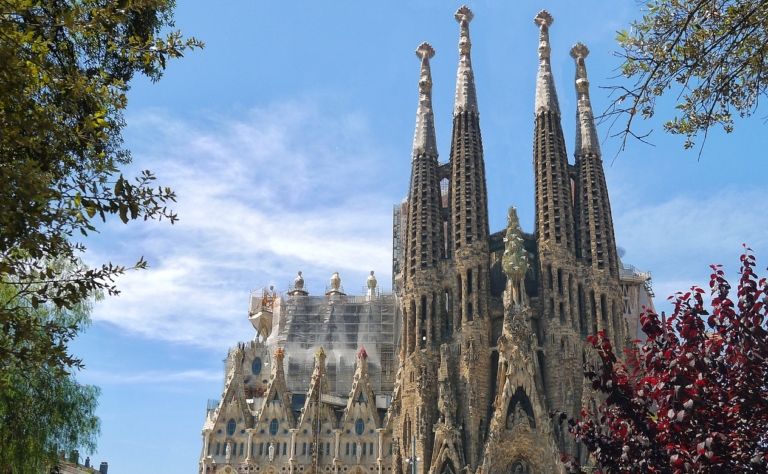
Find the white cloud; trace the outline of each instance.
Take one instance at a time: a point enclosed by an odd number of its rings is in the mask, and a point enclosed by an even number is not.
[[[82,372],[78,378],[78,382],[83,383],[95,383],[99,385],[131,384],[152,385],[182,382],[193,382],[198,381],[202,382],[217,381],[222,380],[222,371],[187,370],[175,372],[155,370],[131,373],[120,373],[111,371],[89,370]]]
[[[356,115],[336,116],[321,113],[316,107],[287,104],[253,111],[242,121],[215,117],[193,124],[161,112],[147,113],[131,121],[128,145],[133,149],[137,168],[151,168],[163,186],[170,186],[178,195],[177,211],[181,219],[176,225],[131,223],[128,227],[110,222],[95,245],[89,241],[89,261],[132,261],[145,254],[152,267],[147,271],[131,272],[117,281],[123,295],[98,304],[93,320],[112,323],[132,333],[151,338],[220,348],[253,336],[247,318],[248,289],[273,283],[280,291],[302,269],[311,292],[320,293],[333,271],[340,271],[350,293],[364,285],[367,271],[375,268],[385,286],[391,263],[391,204],[399,199],[385,194],[389,186],[384,154],[372,145],[364,118]]]
[[[768,214],[763,212],[759,204],[764,202],[765,191],[753,188],[728,188],[712,192],[703,198],[695,197],[693,192],[680,194],[668,200],[642,205],[623,203],[613,212],[617,243],[627,249],[626,263],[632,263],[652,271],[657,309],[661,310],[666,303],[667,297],[677,292],[684,292],[694,285],[707,289],[711,264],[723,264],[727,277],[733,284],[738,277],[739,257],[743,252],[742,244],[746,244],[753,249],[758,261],[757,272],[762,275],[768,259]]]

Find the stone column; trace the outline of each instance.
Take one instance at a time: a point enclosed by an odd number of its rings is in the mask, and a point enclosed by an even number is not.
[[[378,466],[378,474],[383,474],[383,464],[384,460],[383,449],[383,437],[386,430],[385,428],[377,428],[378,438],[378,456],[377,460]]]
[[[468,320],[468,316],[467,312],[468,308],[468,301],[469,293],[468,295],[467,275],[466,271],[463,271],[461,282],[461,313],[462,325],[463,327]]]
[[[207,429],[202,431],[203,441],[204,444],[203,449],[202,459],[204,460],[206,458],[208,451],[211,430]]]
[[[335,436],[334,451],[334,457],[333,461],[334,465],[334,473],[338,474],[338,469],[340,461],[339,457],[340,443],[340,436],[343,430],[339,429],[334,429],[333,431]]]
[[[481,273],[479,267],[475,267],[477,268],[473,268],[473,287],[472,292],[473,298],[473,319],[482,319],[482,310],[480,302],[480,294],[482,285],[481,282]]]
[[[295,461],[295,453],[296,441],[296,437],[299,431],[299,430],[294,428],[289,430],[291,435],[290,452],[290,456],[289,460],[292,462]]]
[[[416,302],[415,337],[415,346],[414,350],[417,351],[421,348],[422,342],[422,337],[421,333],[422,329],[422,318],[426,316],[423,313],[423,309],[421,302],[421,297],[419,297]]]
[[[253,434],[254,436],[256,430],[254,429],[247,429],[246,431],[248,435],[248,443],[246,447],[246,453],[247,453],[246,457],[245,462],[248,463],[252,462],[252,456]]]
[[[427,302],[425,310],[426,328],[426,343],[434,343],[432,336],[433,319],[434,315],[432,313],[431,308],[432,310],[433,299],[431,294],[427,294]]]

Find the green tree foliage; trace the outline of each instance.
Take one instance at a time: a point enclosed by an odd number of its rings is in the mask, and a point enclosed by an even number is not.
[[[649,0],[644,0],[648,10],[641,20],[633,23],[629,32],[621,30],[617,38],[623,50],[617,54],[625,60],[621,67],[623,75],[635,82],[631,86],[615,86],[619,94],[607,113],[626,125],[618,134],[623,137],[622,149],[630,136],[643,140],[649,134],[633,132],[635,117],[651,118],[655,113],[658,99],[665,94],[675,94],[678,99],[675,115],[663,125],[667,132],[686,136],[685,149],[694,146],[692,139],[703,131],[704,141],[711,126],[720,124],[727,133],[733,131],[733,115],[748,117],[756,111],[760,97],[765,97],[768,78],[768,51],[765,46],[768,39],[768,0]]]
[[[0,376],[0,469],[4,472],[46,474],[56,465],[57,451],[64,450],[83,449],[87,452],[94,452],[100,424],[95,412],[100,391],[98,387],[79,384],[72,374],[61,374],[62,367],[45,362],[31,370],[27,364],[15,364],[5,361]],[[17,306],[40,328],[50,324],[70,328],[73,335],[86,327],[90,322],[89,316],[92,306],[92,299],[80,301],[70,309],[57,308],[51,304],[45,304],[33,309],[29,301],[18,301]],[[0,296],[7,300],[17,291],[12,285],[0,284]],[[2,333],[0,339],[5,347],[14,334]]]
[[[185,40],[179,31],[172,31],[174,0],[0,0],[0,184],[0,280],[13,289],[0,303],[0,322],[4,336],[0,345],[0,371],[25,365],[30,369],[43,365],[55,374],[80,365],[80,361],[67,353],[66,345],[78,328],[54,319],[29,318],[29,310],[47,306],[71,310],[97,291],[115,294],[114,278],[127,268],[109,263],[89,270],[77,262],[85,247],[78,240],[97,230],[97,224],[113,214],[125,223],[138,219],[167,219],[174,223],[176,215],[165,206],[176,198],[170,189],[155,186],[153,173],[145,170],[138,178],[126,179],[119,170],[131,161],[130,153],[122,147],[123,112],[127,104],[128,83],[137,73],[155,81],[160,79],[168,59],[182,56],[185,50],[203,46],[195,38]],[[141,258],[134,268],[147,266]]]

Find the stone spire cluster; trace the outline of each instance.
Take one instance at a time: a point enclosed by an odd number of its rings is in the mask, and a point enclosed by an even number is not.
[[[616,303],[619,297],[617,262],[610,210],[584,63],[589,50],[579,42],[570,52],[576,61],[576,85],[578,97],[576,164],[570,164],[561,122],[561,112],[551,66],[550,29],[555,19],[545,10],[533,18],[539,32],[537,81],[535,93],[533,158],[536,212],[533,236],[521,231],[513,208],[510,212],[510,228],[499,238],[489,232],[485,166],[477,96],[471,58],[470,24],[475,15],[464,5],[454,14],[459,26],[459,55],[449,161],[444,166],[437,162],[431,92],[432,81],[428,61],[435,53],[425,42],[416,52],[421,60],[420,95],[404,243],[402,372],[394,430],[401,435],[398,444],[415,452],[403,454],[423,460],[419,472],[456,472],[463,468],[485,472],[558,472],[558,450],[576,451],[558,426],[551,426],[547,413],[559,409],[575,412],[586,392],[581,382],[581,346],[587,334],[604,329],[616,340],[624,335]],[[442,180],[442,206],[435,200]],[[536,446],[526,453],[520,451],[521,446]],[[396,472],[406,472],[406,466],[394,466]]]
[[[464,5],[453,14],[458,24],[458,61],[448,161],[439,163],[432,92],[434,48],[426,41],[415,49],[419,62],[418,95],[408,198],[395,208],[393,223],[393,293],[382,292],[372,271],[360,296],[345,292],[338,272],[333,273],[325,292],[311,295],[300,271],[284,296],[273,288],[252,293],[248,317],[257,332],[253,341],[229,352],[222,400],[207,411],[199,472],[326,473],[425,474],[564,473],[561,452],[576,455],[584,465],[590,461],[549,414],[558,410],[576,414],[583,406],[596,406],[602,400],[583,379],[583,361],[596,361],[586,338],[603,330],[619,350],[628,347],[627,320],[637,322],[641,304],[652,307],[652,300],[636,296],[647,289],[643,274],[627,275],[618,258],[605,174],[590,96],[586,65],[589,49],[579,42],[570,51],[575,62],[576,116],[574,163],[569,162],[551,63],[550,32],[554,19],[546,10],[533,18],[538,31],[538,67],[533,114],[533,168],[536,216],[532,233],[525,233],[514,206],[509,208],[507,228],[491,234],[479,108],[471,56],[470,24],[475,14]],[[509,159],[508,166],[528,166]]]

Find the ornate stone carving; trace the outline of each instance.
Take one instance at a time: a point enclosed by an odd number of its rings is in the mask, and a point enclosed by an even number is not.
[[[374,270],[370,271],[370,275],[366,280],[366,284],[369,290],[374,292],[377,286],[377,280],[375,276],[374,275]]]
[[[589,82],[587,79],[587,73],[584,59],[589,55],[589,49],[583,43],[579,42],[573,46],[570,52],[571,57],[575,59],[576,65],[576,88],[578,93],[588,93],[589,87]]]
[[[553,17],[545,10],[541,10],[534,18],[534,23],[540,28],[540,42],[538,52],[540,58],[549,58],[551,50],[550,46],[548,29],[554,21]]]
[[[298,274],[294,281],[294,290],[301,291],[303,290],[305,282],[303,277],[302,275],[302,271],[298,271]]]
[[[340,288],[341,282],[341,280],[340,276],[338,272],[334,272],[331,277],[330,280],[330,284],[332,291],[338,292]]]

